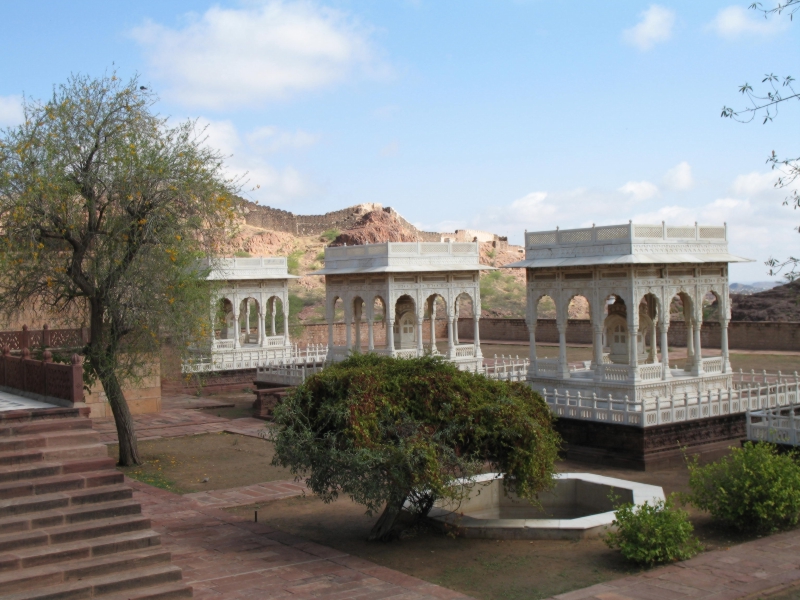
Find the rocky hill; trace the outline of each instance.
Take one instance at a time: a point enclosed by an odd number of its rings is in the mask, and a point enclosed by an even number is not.
[[[791,283],[753,294],[731,294],[731,318],[735,321],[778,321],[783,322],[800,321],[800,280]]]

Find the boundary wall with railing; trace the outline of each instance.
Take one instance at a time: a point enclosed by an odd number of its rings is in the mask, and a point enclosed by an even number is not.
[[[544,389],[540,392],[557,417],[640,427],[648,427],[729,415],[742,414],[752,411],[792,405],[800,401],[800,378],[796,375],[788,377],[780,374],[765,374],[760,382],[758,376],[741,378],[741,373],[734,376],[734,388],[726,390],[711,390],[691,395],[687,393],[632,401],[627,395],[623,398],[590,396],[560,391],[556,388]]]
[[[76,348],[87,344],[90,340],[88,328],[50,329],[46,323],[41,330],[31,330],[25,324],[20,331],[0,331],[0,347],[7,347],[13,352],[17,352],[27,348]]]
[[[30,395],[48,400],[59,400],[72,404],[83,401],[83,366],[80,357],[76,354],[72,355],[70,364],[54,363],[50,352],[45,350],[42,360],[31,359],[29,349],[23,348],[20,356],[12,356],[9,348],[5,347],[0,358],[0,387],[10,392],[26,396]]]

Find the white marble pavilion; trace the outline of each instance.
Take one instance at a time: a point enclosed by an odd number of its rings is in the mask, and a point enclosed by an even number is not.
[[[328,361],[343,360],[352,351],[366,351],[406,358],[438,353],[436,337],[437,299],[444,304],[447,327],[447,349],[440,354],[464,368],[482,366],[479,329],[480,309],[480,271],[494,268],[480,264],[478,243],[391,242],[356,246],[328,247],[325,251],[325,268],[311,274],[326,276],[326,318],[328,325]],[[457,327],[460,303],[466,305],[471,301],[474,324],[473,344],[459,344]],[[336,302],[342,302],[345,331],[345,344],[335,345],[334,327]],[[385,344],[375,344],[375,323],[385,328]],[[429,339],[423,339],[423,321],[430,320]],[[366,324],[366,341],[362,336]],[[376,303],[380,309],[376,315]]]
[[[728,253],[727,226],[689,226],[629,224],[579,229],[525,232],[526,258],[505,268],[526,268],[527,275],[528,312],[526,318],[529,327],[531,352],[528,380],[537,391],[555,389],[584,397],[619,398],[627,397],[632,401],[685,394],[696,396],[708,391],[731,389],[731,379],[727,334],[730,313],[728,264],[747,260]],[[589,303],[593,333],[593,359],[577,366],[568,364],[566,346],[569,304],[577,296],[584,296]],[[546,295],[555,302],[559,344],[558,359],[537,359],[535,346],[538,303]],[[700,333],[704,318],[704,298],[715,299],[717,316],[721,329],[721,356],[703,358]],[[668,354],[670,321],[678,315],[670,315],[670,306],[680,311],[686,324],[688,358],[685,368],[671,368]]]
[[[288,274],[286,257],[258,257],[254,258],[223,258],[212,261],[207,279],[217,283],[212,304],[212,320],[215,324],[209,350],[198,351],[194,359],[184,365],[184,371],[192,372],[249,369],[276,363],[289,362],[295,353],[289,337],[289,281],[298,277]],[[280,317],[281,332],[277,332],[276,321]]]

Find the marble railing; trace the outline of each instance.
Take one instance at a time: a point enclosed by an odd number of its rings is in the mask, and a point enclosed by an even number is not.
[[[797,446],[800,439],[800,405],[795,404],[788,407],[779,407],[757,411],[747,412],[747,438],[752,441],[760,441],[786,445]]]
[[[318,344],[301,348],[296,345],[292,346],[281,346],[273,348],[247,347],[235,349],[221,349],[217,348],[209,354],[201,352],[194,353],[182,362],[182,373],[196,373],[251,369],[272,365],[305,365],[321,363],[326,360],[328,349],[327,345]]]
[[[542,395],[557,416],[582,420],[624,424],[646,427],[733,414],[797,404],[800,399],[800,384],[796,381],[785,381],[778,383],[751,383],[737,389],[707,391],[696,395],[682,394],[647,399],[643,401],[630,400],[627,396],[620,398],[591,396],[558,391],[558,389],[543,390]]]

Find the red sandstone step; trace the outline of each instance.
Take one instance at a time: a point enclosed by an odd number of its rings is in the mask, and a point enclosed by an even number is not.
[[[47,477],[51,477],[62,474],[70,474],[114,468],[116,463],[113,458],[97,456],[75,460],[66,460],[59,462],[46,462],[20,465],[0,466],[0,483]]]
[[[29,435],[50,432],[70,430],[75,430],[92,429],[92,422],[89,418],[77,417],[75,418],[51,419],[36,420],[25,422],[11,422],[0,420],[0,437],[23,435]]]
[[[4,596],[4,600],[49,600],[73,598],[91,598],[139,588],[146,588],[180,581],[182,576],[180,568],[170,565],[157,565],[114,574],[88,578],[77,581],[71,581],[34,590],[19,592]],[[121,597],[133,598],[137,597],[131,594],[126,594]]]
[[[117,484],[118,485],[104,486],[87,489],[81,489],[34,496],[25,496],[0,501],[0,520],[11,516],[72,506],[100,503],[132,498],[132,489],[126,486]]]
[[[171,553],[159,547],[155,548],[116,554],[65,563],[47,565],[0,574],[0,588],[4,594],[21,591],[35,587],[52,586],[70,581],[105,575],[113,573],[118,573],[124,576],[124,572],[156,565],[170,564],[171,558]]]
[[[91,443],[101,443],[99,433],[89,428],[82,429],[71,429],[25,435],[16,435],[4,437],[0,437],[0,453],[36,448],[53,447],[60,447],[72,445],[87,445]]]
[[[41,478],[33,480],[13,481],[0,484],[0,500],[28,496],[33,496],[65,491],[98,487],[122,483],[125,475],[115,470],[108,469],[102,471],[78,473]]]
[[[51,462],[61,460],[73,460],[83,458],[108,457],[108,452],[105,446],[93,440],[91,444],[57,447],[32,448],[0,453],[0,467],[9,465],[28,464],[40,462]]]
[[[8,534],[0,537],[0,553],[9,553],[20,549],[71,542],[134,531],[142,531],[150,528],[150,519],[138,515],[133,515],[102,519],[92,521],[75,523],[58,527],[39,529]]]
[[[0,573],[75,560],[104,556],[117,553],[139,550],[161,546],[160,535],[150,529],[94,538],[52,546],[46,546],[17,550],[11,553],[0,555]]]
[[[103,596],[104,600],[169,600],[185,598],[190,598],[194,595],[192,588],[182,583],[175,583],[138,590],[131,590],[123,593]]]
[[[0,535],[7,533],[40,529],[117,517],[128,515],[141,514],[141,506],[137,501],[130,499],[67,507],[28,514],[18,515],[0,519]]]

